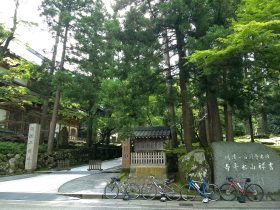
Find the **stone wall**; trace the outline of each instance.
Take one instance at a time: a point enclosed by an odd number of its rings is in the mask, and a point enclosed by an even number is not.
[[[46,154],[39,154],[37,164],[37,169],[53,169],[57,168],[58,159],[59,160],[69,160],[73,166],[74,165],[82,162],[86,163],[88,159],[83,159],[82,157],[78,158],[72,153],[60,152],[56,152],[50,155]],[[25,155],[19,154],[0,154],[0,175],[7,175],[20,174],[25,172]]]
[[[25,156],[18,154],[9,154],[3,155],[5,154],[0,154],[0,175],[5,175],[9,174],[22,173],[24,170]]]
[[[130,177],[135,179],[133,180],[140,184],[144,183],[148,178],[150,176],[155,176],[157,179],[162,180],[166,179],[166,166],[131,166],[130,169]]]
[[[97,146],[91,149],[83,148],[70,149],[66,149],[59,151],[53,152],[52,154],[42,153],[38,153],[37,168],[39,170],[45,170],[54,169],[58,168],[58,161],[64,160],[70,163],[70,166],[73,166],[81,164],[88,164],[89,159],[97,159],[104,160],[116,158],[121,156],[121,146]],[[0,154],[0,175],[11,175],[21,173],[25,173],[24,167],[25,163],[25,154]]]

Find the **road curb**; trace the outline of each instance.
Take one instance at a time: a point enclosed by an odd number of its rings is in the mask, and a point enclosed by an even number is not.
[[[206,203],[201,203],[201,201],[187,202],[189,201],[183,201],[179,200],[181,201],[169,201],[165,202],[165,205],[170,206],[175,206],[183,208],[188,208],[209,209],[271,209],[280,210],[280,202],[278,201],[270,201],[256,202],[252,202],[240,203],[236,201],[218,201]],[[73,197],[77,197],[81,199],[106,199],[102,193],[97,194],[67,193],[60,193],[57,195],[61,195]],[[145,204],[145,199],[139,199],[139,198],[135,200],[130,200],[130,202],[137,202],[137,201],[142,203],[142,205],[150,205],[149,203]],[[156,206],[161,206],[163,203],[158,200],[153,200],[156,202],[152,204]],[[119,195],[117,199],[111,199],[113,201],[122,199],[122,195]]]
[[[87,194],[71,193],[57,193],[57,195],[60,195],[72,197],[77,197],[81,199],[102,199],[104,198],[103,194]]]

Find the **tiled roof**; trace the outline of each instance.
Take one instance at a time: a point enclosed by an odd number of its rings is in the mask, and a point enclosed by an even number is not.
[[[135,139],[166,139],[170,138],[171,132],[169,127],[165,126],[158,126],[154,127],[140,127],[135,129],[133,134]]]

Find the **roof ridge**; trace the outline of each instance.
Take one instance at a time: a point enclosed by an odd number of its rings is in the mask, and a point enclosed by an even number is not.
[[[139,127],[134,130],[133,134],[135,139],[166,139],[170,138],[171,134],[171,131],[169,127],[167,126],[151,126],[149,127]]]

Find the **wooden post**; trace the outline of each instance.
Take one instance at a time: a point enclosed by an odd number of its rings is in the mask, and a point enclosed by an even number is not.
[[[130,163],[131,158],[130,149],[130,141],[128,140],[126,140],[122,142],[122,168],[127,169],[131,168],[130,167],[131,161]]]

